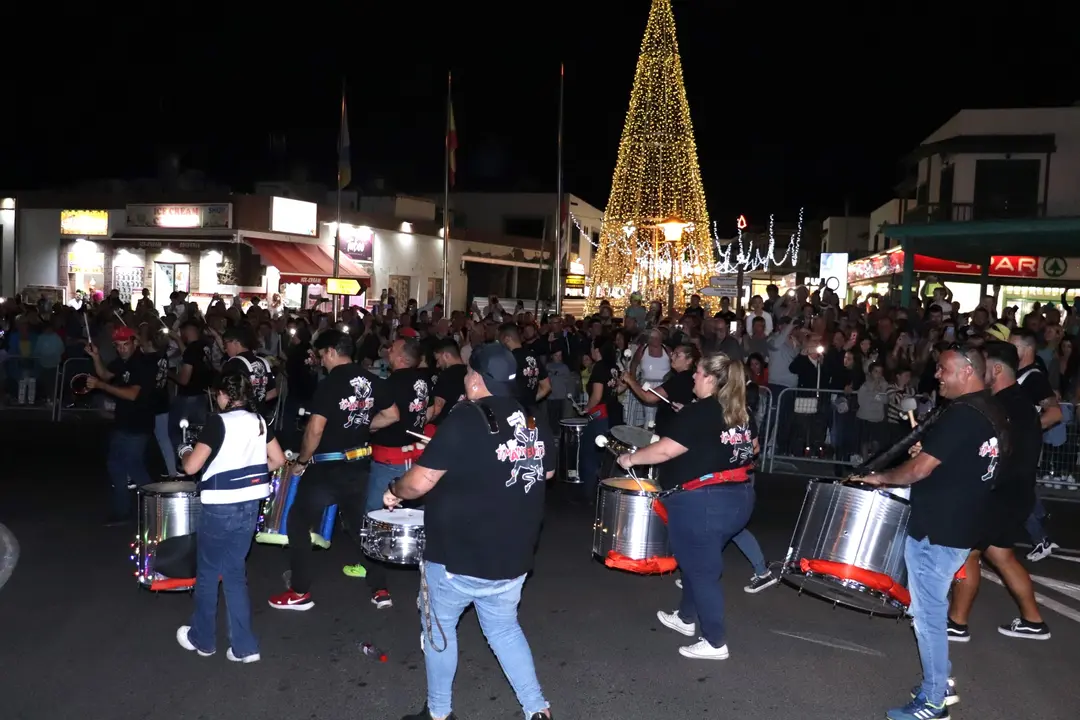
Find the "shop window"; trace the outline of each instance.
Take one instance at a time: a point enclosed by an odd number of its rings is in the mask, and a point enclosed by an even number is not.
[[[389,280],[388,287],[395,299],[395,309],[400,312],[406,308],[411,295],[411,276],[390,275]]]
[[[432,302],[435,298],[443,296],[443,282],[442,278],[429,278],[427,281],[427,288],[426,302]]]

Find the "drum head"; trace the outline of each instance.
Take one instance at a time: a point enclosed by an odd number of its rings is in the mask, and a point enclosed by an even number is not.
[[[86,373],[81,373],[73,376],[70,381],[69,385],[71,390],[74,395],[84,395],[89,393],[88,380],[90,376]]]
[[[375,521],[388,524],[407,526],[424,526],[424,510],[407,508],[405,509],[397,509],[392,511],[385,509],[373,511],[368,513],[368,517]]]
[[[583,417],[573,417],[571,418],[564,418],[560,420],[560,425],[570,427],[582,427],[588,424],[588,419]]]
[[[906,610],[899,603],[878,593],[863,588],[854,582],[826,575],[807,576],[797,573],[788,573],[782,577],[787,583],[803,592],[832,603],[874,615],[891,618],[906,615]]]
[[[632,492],[637,492],[658,493],[661,489],[656,485],[646,480],[636,480],[633,478],[611,478],[600,481],[602,485],[615,489]]]
[[[196,492],[197,487],[195,482],[185,481],[167,481],[148,484],[139,488],[139,492],[145,494],[158,495],[181,494],[191,494]]]
[[[627,445],[637,448],[644,448],[653,443],[654,434],[646,429],[625,425],[620,425],[611,428],[610,433],[614,438]]]

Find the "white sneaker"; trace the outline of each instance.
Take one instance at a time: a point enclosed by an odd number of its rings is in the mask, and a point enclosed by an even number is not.
[[[677,610],[670,613],[666,613],[662,611],[657,611],[657,617],[663,625],[684,635],[692,638],[696,632],[696,623],[684,623],[679,616]]]
[[[179,626],[176,634],[176,638],[179,645],[186,650],[196,652],[199,656],[204,657],[212,656],[215,652],[205,652],[198,649],[190,640],[188,636],[190,630],[190,626]]]
[[[1044,540],[1034,547],[1032,551],[1027,556],[1027,560],[1034,562],[1040,561],[1051,555],[1053,551],[1059,549],[1059,545],[1051,541]]]
[[[260,661],[261,657],[259,653],[255,653],[242,657],[238,657],[233,653],[233,649],[230,647],[227,651],[227,659],[234,662],[247,663],[252,663]]]
[[[728,648],[726,644],[718,648],[714,647],[704,639],[699,639],[698,643],[688,646],[679,647],[679,654],[685,657],[695,659],[718,660],[723,660],[728,659],[729,655]]]

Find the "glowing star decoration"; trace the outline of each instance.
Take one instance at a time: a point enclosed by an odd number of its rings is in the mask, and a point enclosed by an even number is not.
[[[744,215],[740,215],[737,220],[737,229],[741,231],[742,230],[746,229],[747,225],[746,219]]]

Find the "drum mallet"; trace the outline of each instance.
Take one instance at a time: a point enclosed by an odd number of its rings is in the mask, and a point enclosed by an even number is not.
[[[93,343],[93,339],[91,333],[87,315],[85,311],[82,314],[85,328],[86,332],[86,336],[87,342]]]
[[[642,386],[644,390],[652,394],[669,405],[673,404],[668,398],[663,395],[659,393],[650,385],[647,383]]]
[[[566,397],[570,401],[573,406],[578,412],[580,414],[584,414],[585,408],[581,407],[574,399],[572,394],[568,393]]]
[[[119,311],[114,309],[113,313],[117,318],[126,328],[127,324],[124,320],[120,312]]]
[[[430,438],[425,435],[407,429],[406,433],[416,438],[421,442],[425,444],[429,442],[431,438]]]
[[[911,397],[906,397],[900,400],[900,409],[907,414],[909,420],[912,428],[917,427],[917,421],[915,417],[915,413],[918,407],[917,401]]]

